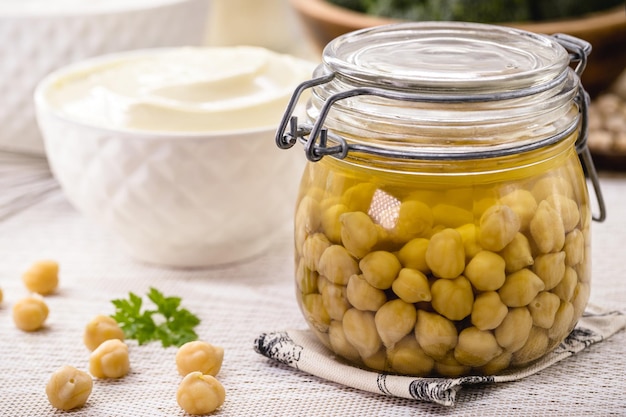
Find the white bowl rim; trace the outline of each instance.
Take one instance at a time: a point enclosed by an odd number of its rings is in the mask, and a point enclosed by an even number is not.
[[[69,117],[60,111],[51,106],[47,100],[45,92],[56,80],[74,72],[82,70],[123,57],[131,57],[157,53],[158,54],[178,50],[186,47],[153,47],[105,54],[79,61],[62,67],[50,73],[38,82],[33,95],[37,113],[43,112],[67,123],[94,131],[145,139],[177,139],[181,138],[192,139],[234,137],[264,133],[277,130],[281,121],[276,119],[276,123],[247,129],[190,132],[186,131],[164,131],[123,128],[119,127],[112,128],[96,125]],[[201,46],[200,48],[232,48],[230,47],[221,47]],[[249,47],[253,49],[262,47]]]
[[[41,10],[31,11],[33,10],[4,10],[0,9],[0,19],[11,18],[47,18],[84,17],[122,14],[156,9],[188,3],[196,3],[209,0],[144,0],[140,2],[134,2],[130,1],[124,2],[120,1],[112,6],[103,6],[88,8],[84,7],[75,10],[71,10],[66,8]]]

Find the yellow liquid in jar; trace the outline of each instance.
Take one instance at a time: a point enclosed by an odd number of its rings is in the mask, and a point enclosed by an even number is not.
[[[337,161],[328,157],[316,163],[309,163],[303,177],[295,221],[296,275],[298,302],[311,328],[332,351],[358,365],[381,371],[419,376],[440,375],[494,374],[510,367],[524,365],[552,350],[567,336],[584,310],[589,294],[590,262],[590,212],[584,178],[573,144],[574,136],[550,147],[522,155],[485,160],[463,161],[452,164],[402,164],[400,172],[375,159]]]

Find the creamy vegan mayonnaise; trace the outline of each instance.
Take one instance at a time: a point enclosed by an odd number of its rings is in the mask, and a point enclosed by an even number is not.
[[[265,127],[277,124],[296,85],[310,77],[313,67],[311,63],[287,55],[279,54],[263,48],[243,47],[194,47],[150,50],[129,54],[121,54],[114,60],[101,60],[99,64],[80,66],[48,87],[44,94],[57,113],[69,119],[99,127],[151,131],[180,132],[196,132],[234,130]]]
[[[4,15],[43,15],[50,16],[62,14],[64,15],[81,13],[82,14],[123,11],[132,10],[136,8],[156,7],[178,2],[181,0],[0,0],[0,13]]]

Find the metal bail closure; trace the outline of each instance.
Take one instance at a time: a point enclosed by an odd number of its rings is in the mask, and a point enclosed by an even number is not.
[[[277,146],[281,149],[288,149],[294,146],[298,139],[308,135],[310,128],[305,131],[299,128],[297,116],[293,116],[299,100],[303,92],[308,89],[331,81],[334,77],[334,72],[327,75],[303,82],[297,86],[290,100],[277,130],[275,139]],[[289,124],[289,130],[286,129]]]
[[[581,123],[580,134],[576,142],[576,149],[582,164],[585,173],[592,185],[598,206],[599,214],[592,216],[594,221],[603,222],[606,218],[606,207],[600,185],[600,183],[591,154],[588,147],[588,110],[590,99],[589,95],[581,84],[576,97],[576,101],[579,107],[581,116]],[[586,66],[588,56],[591,52],[592,48],[591,44],[578,38],[568,35],[559,33],[551,36],[570,53],[570,62],[577,64],[574,70],[580,78]]]
[[[576,150],[578,154],[586,176],[591,182],[598,206],[599,214],[591,216],[594,221],[603,222],[606,218],[606,207],[597,173],[588,145],[588,110],[590,99],[588,94],[580,84],[576,100],[579,106],[581,117],[581,121],[580,134],[576,142]]]

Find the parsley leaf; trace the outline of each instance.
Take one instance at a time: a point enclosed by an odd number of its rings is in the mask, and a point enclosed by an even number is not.
[[[157,309],[146,309],[142,311],[143,299],[130,291],[128,299],[116,299],[111,301],[115,308],[115,313],[111,316],[120,326],[124,333],[126,338],[137,340],[139,345],[154,341],[161,341],[163,347],[178,346],[190,341],[197,340],[198,336],[194,329],[200,322],[199,318],[188,310],[180,307],[181,297],[166,297],[160,291],[151,287],[147,295]]]

